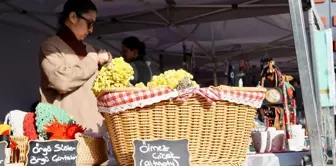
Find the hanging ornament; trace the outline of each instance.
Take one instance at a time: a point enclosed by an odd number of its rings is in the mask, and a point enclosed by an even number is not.
[[[234,66],[230,63],[229,62],[228,71],[228,85],[230,86],[234,86],[235,75],[234,70]]]
[[[188,52],[186,46],[186,45],[184,42],[182,46],[183,48],[183,66],[184,70],[189,71],[187,72],[192,73],[193,65],[194,61],[193,63],[193,55],[192,55],[193,53],[192,52]]]
[[[240,62],[239,69],[240,71],[244,71],[246,69],[247,63],[245,58],[243,59],[241,59]]]

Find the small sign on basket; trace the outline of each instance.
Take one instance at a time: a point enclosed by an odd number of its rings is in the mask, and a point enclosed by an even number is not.
[[[33,141],[29,141],[28,147],[27,160],[26,166],[76,166],[77,152],[78,140],[50,140],[46,141],[32,140]]]
[[[181,140],[168,140],[161,139],[157,140],[133,140],[134,153],[133,154],[134,166],[190,166],[190,154],[188,148],[189,141],[187,139]]]
[[[1,141],[0,144],[0,166],[5,166],[6,154],[6,149],[8,145],[9,144],[5,141]]]

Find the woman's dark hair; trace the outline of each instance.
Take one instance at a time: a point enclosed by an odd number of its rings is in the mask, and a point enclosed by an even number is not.
[[[71,12],[75,12],[77,14],[82,14],[87,13],[90,11],[97,11],[97,8],[94,3],[90,0],[68,0],[64,5],[62,13],[61,12],[58,21],[59,25],[63,25],[66,20]]]
[[[133,50],[137,49],[138,51],[139,56],[138,54],[138,56],[142,58],[142,57],[146,55],[146,47],[145,43],[140,41],[137,37],[131,36],[126,38],[125,38],[122,43],[124,46],[133,51]]]

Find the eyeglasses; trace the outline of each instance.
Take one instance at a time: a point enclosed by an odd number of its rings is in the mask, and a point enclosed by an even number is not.
[[[78,17],[86,21],[88,28],[88,29],[92,29],[90,28],[94,27],[95,23],[95,21],[90,20],[79,14],[77,14]]]

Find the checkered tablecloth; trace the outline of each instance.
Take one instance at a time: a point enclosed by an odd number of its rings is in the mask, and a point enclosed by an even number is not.
[[[174,99],[182,101],[186,101],[194,95],[199,95],[207,99],[208,103],[215,104],[215,101],[219,101],[219,100],[232,102],[234,103],[247,105],[258,108],[260,107],[265,97],[265,92],[249,92],[241,91],[225,90],[221,90],[213,88],[192,88],[179,91],[171,89],[161,88],[162,89],[144,90],[129,92],[114,92],[116,93],[108,92],[101,95],[98,99],[98,107],[101,112],[108,112],[110,113],[123,111],[140,107],[140,108],[157,103],[161,101]]]

